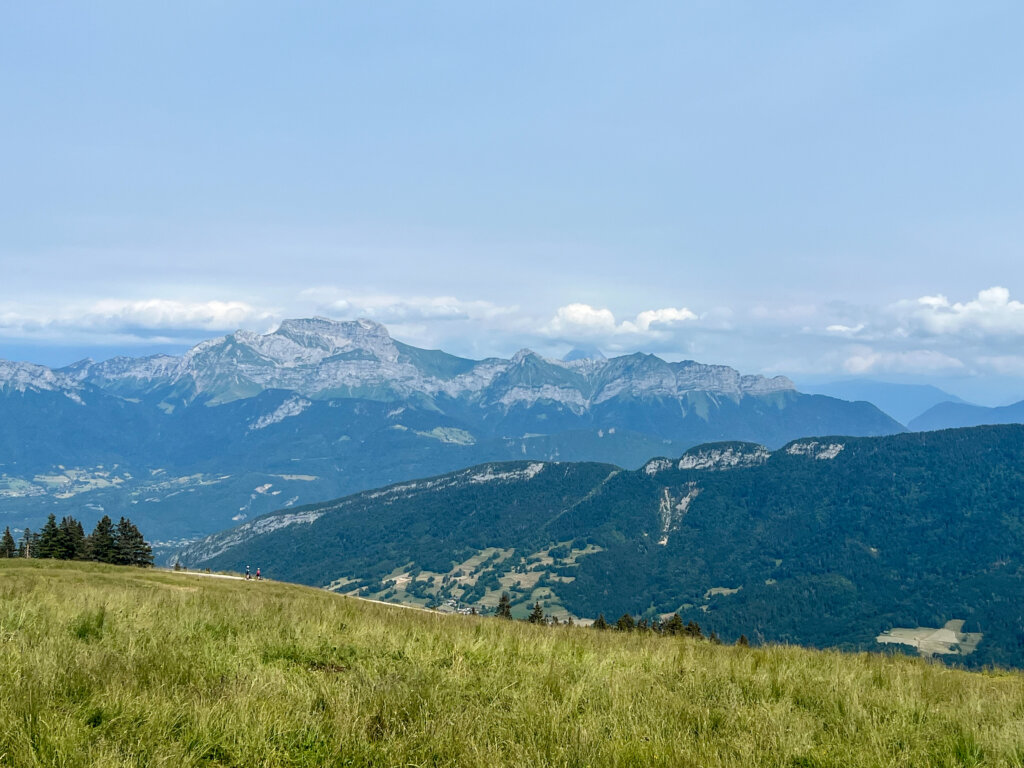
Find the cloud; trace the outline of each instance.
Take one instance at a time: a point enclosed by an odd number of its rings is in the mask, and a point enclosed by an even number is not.
[[[543,334],[571,339],[622,336],[620,335],[653,336],[658,334],[659,329],[666,329],[697,320],[698,316],[687,308],[666,308],[642,311],[632,320],[617,321],[613,313],[605,308],[598,308],[582,303],[574,303],[557,308],[554,316],[541,329]]]
[[[1024,303],[1010,298],[1010,290],[999,285],[978,292],[976,298],[963,302],[951,302],[945,295],[923,296],[915,300],[898,302],[892,309],[897,319],[896,331],[905,335],[922,336],[958,336],[981,337],[993,335],[1008,336],[1024,335]]]
[[[646,332],[653,326],[671,327],[688,321],[697,319],[697,315],[686,308],[665,308],[661,309],[643,311],[637,315],[635,326],[641,331]],[[627,327],[630,323],[623,323]]]
[[[883,372],[890,373],[916,373],[920,374],[945,373],[963,370],[966,366],[961,360],[938,351],[917,349],[906,351],[876,351],[865,347],[845,359],[843,367],[847,373],[858,375]]]
[[[366,317],[385,323],[406,323],[418,321],[490,319],[515,315],[520,309],[516,306],[504,306],[481,300],[463,300],[449,296],[418,296],[406,297],[384,294],[346,294],[334,288],[317,288],[303,291],[301,297],[315,301],[317,313],[346,318]]]
[[[982,355],[976,358],[976,363],[981,367],[996,374],[1001,375],[1017,377],[1024,377],[1024,355],[1010,354],[1004,355]]]
[[[185,302],[162,299],[150,299],[138,301],[104,300],[95,303],[85,315],[75,321],[96,326],[117,328],[130,327],[153,329],[181,329],[215,331],[225,331],[234,330],[251,323],[268,321],[274,316],[271,312],[260,310],[245,302],[231,301]]]
[[[866,327],[864,323],[860,323],[855,326],[849,326],[841,324],[833,324],[826,327],[826,332],[847,335],[855,335],[860,332]]]
[[[138,341],[170,342],[181,336],[230,331],[243,327],[269,324],[274,318],[274,313],[240,301],[219,301],[189,302],[154,298],[141,300],[103,299],[80,305],[68,305],[55,312],[47,308],[31,307],[7,307],[0,314],[0,335],[10,338],[48,340],[77,340],[89,338],[100,343],[107,341],[119,343]]]

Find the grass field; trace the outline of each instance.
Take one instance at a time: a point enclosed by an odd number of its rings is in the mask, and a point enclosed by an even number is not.
[[[716,646],[707,642],[437,614],[374,604],[294,585],[223,580],[89,564],[0,560],[0,765],[7,766],[758,766],[1024,766],[1024,676],[1011,672],[968,673],[918,659],[808,651],[786,647],[754,649]]]

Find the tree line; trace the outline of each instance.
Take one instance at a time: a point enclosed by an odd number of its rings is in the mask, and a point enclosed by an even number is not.
[[[65,516],[58,524],[55,515],[51,513],[41,531],[35,533],[27,527],[17,545],[8,526],[0,539],[0,558],[28,558],[93,561],[112,564],[147,567],[153,565],[152,549],[136,526],[128,519],[124,517],[115,525],[108,515],[102,517],[91,534],[86,537],[82,524],[72,516]]]
[[[614,624],[610,624],[601,612],[590,626],[593,630],[604,630],[648,632],[666,636],[677,636],[706,639],[715,644],[720,644],[721,640],[713,630],[706,638],[698,623],[693,620],[685,624],[678,612],[663,621],[657,618],[649,621],[643,618],[636,619],[629,613],[623,614]],[[559,624],[557,617],[545,615],[538,600],[534,605],[526,621],[530,623],[554,626]],[[496,617],[510,620],[514,619],[511,612],[512,603],[509,593],[503,591],[495,611]],[[735,644],[748,647],[749,641],[745,635],[740,635]],[[564,624],[574,625],[571,615]]]

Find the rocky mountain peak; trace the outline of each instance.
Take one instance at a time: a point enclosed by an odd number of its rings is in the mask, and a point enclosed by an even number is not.
[[[511,364],[518,365],[531,358],[536,358],[540,359],[539,355],[527,348],[523,348],[516,352],[511,359]]]
[[[71,399],[80,403],[81,399],[77,393],[80,388],[77,382],[69,376],[44,366],[29,363],[0,360],[0,391],[24,392],[28,390],[41,391],[54,391],[61,392]]]
[[[385,326],[367,318],[362,318],[350,321],[338,321],[318,316],[311,318],[287,319],[282,321],[275,334],[286,336],[296,342],[311,346],[322,346],[324,342],[332,342],[336,348],[347,346],[344,342],[351,342],[370,338],[390,340],[390,335]]]

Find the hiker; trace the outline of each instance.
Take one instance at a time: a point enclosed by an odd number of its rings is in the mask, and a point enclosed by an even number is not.
[[[245,571],[245,579],[250,581],[251,577],[250,568],[247,564]]]
[[[256,580],[261,580],[261,572],[259,567],[257,567],[256,572]]]

